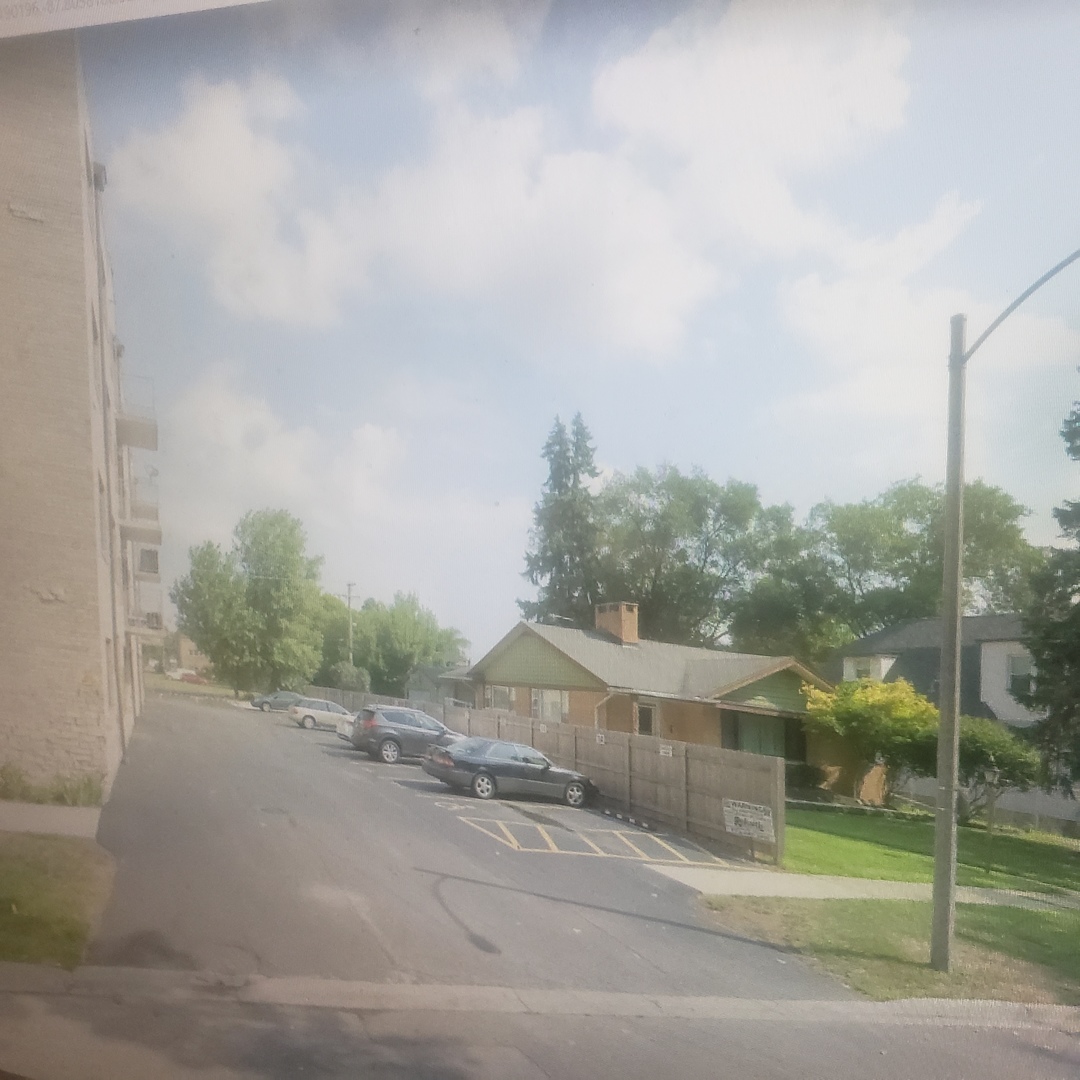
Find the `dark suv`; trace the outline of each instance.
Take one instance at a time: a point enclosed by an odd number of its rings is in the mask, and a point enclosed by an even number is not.
[[[418,710],[388,706],[366,706],[357,716],[352,728],[351,742],[354,748],[368,752],[372,757],[393,765],[402,757],[422,757],[431,745],[445,746],[463,737],[432,717]]]

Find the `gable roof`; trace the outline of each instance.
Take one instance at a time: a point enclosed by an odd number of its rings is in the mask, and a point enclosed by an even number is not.
[[[940,649],[942,637],[942,621],[939,617],[909,621],[860,638],[837,650],[836,656],[894,655],[912,649]],[[962,645],[974,645],[990,641],[1016,641],[1021,639],[1023,632],[1021,617],[1016,614],[990,614],[992,615],[965,616],[962,620],[961,637]]]
[[[479,674],[493,656],[525,633],[531,633],[542,639],[610,689],[682,699],[711,699],[783,670],[791,670],[802,679],[820,686],[827,685],[820,677],[792,658],[731,652],[645,640],[625,645],[606,632],[521,622],[472,668],[471,674]]]

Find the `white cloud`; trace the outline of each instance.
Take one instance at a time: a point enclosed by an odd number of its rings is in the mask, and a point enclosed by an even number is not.
[[[716,5],[703,4],[654,33],[643,48],[610,64],[596,77],[593,106],[599,119],[627,136],[629,152],[663,152],[677,167],[672,189],[688,219],[717,239],[743,243],[754,253],[784,256],[811,249],[836,254],[849,242],[845,230],[822,211],[799,207],[790,185],[797,177],[828,172],[902,125],[909,88],[901,72],[908,49],[907,38],[877,4],[821,3],[813,5],[736,0],[718,15]]]
[[[252,78],[248,84],[192,82],[185,89],[183,110],[175,122],[156,132],[135,132],[109,162],[118,200],[168,228],[178,242],[190,244],[206,254],[208,274],[216,299],[236,314],[321,326],[333,318],[348,271],[349,253],[338,241],[331,223],[298,204],[298,185],[305,162],[303,151],[279,138],[278,127],[301,116],[303,106],[285,81],[264,75]]]
[[[532,44],[541,29],[549,7],[549,0],[455,0],[453,4],[440,0],[396,0],[389,8],[388,37],[397,55],[418,69],[424,91],[431,97],[440,97],[451,93],[465,80],[478,75],[488,75],[508,83],[519,73],[522,52]]]
[[[349,579],[358,583],[360,595],[389,600],[396,591],[415,591],[445,624],[456,625],[474,642],[474,653],[500,636],[517,618],[512,598],[525,592],[520,574],[532,509],[527,499],[490,499],[469,490],[419,491],[409,474],[444,452],[429,426],[416,424],[416,395],[405,394],[409,406],[402,416],[334,432],[289,420],[216,368],[194,382],[163,420],[160,480],[166,537],[162,566],[168,582],[185,571],[187,547],[209,538],[227,545],[233,526],[248,509],[287,508],[305,523],[311,553],[325,555],[323,586],[335,592]],[[445,385],[438,388],[444,410],[454,407]]]
[[[261,103],[268,86],[260,79],[245,87],[232,83],[189,86],[183,115],[161,132],[135,135],[112,161],[120,199],[203,248],[216,299],[236,314],[317,327],[339,318],[345,297],[363,292],[375,264],[383,275],[444,297],[492,303],[526,335],[559,340],[568,335],[615,347],[662,353],[678,343],[687,316],[716,283],[716,273],[677,234],[669,202],[622,158],[591,152],[553,150],[544,112],[523,107],[497,119],[483,118],[454,103],[436,108],[432,152],[421,165],[391,168],[372,188],[337,189],[329,211],[306,206],[299,177],[306,164],[302,151],[275,137],[270,124],[290,118],[295,99],[282,83],[270,86],[279,107],[269,112]]]

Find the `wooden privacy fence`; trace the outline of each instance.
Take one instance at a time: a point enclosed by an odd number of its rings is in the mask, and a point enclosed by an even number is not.
[[[688,833],[723,843],[753,857],[760,851],[779,865],[783,856],[785,791],[784,762],[779,758],[578,725],[539,720],[505,712],[411,702],[369,694],[311,687],[308,694],[335,701],[354,712],[372,703],[421,708],[461,733],[531,745],[560,765],[584,773],[597,785],[602,795],[627,808]]]

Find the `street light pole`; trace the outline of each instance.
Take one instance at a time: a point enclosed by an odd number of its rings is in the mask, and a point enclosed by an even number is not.
[[[962,591],[965,388],[967,356],[965,350],[966,315],[952,316],[949,375],[948,437],[947,450],[941,662],[939,682],[940,721],[937,762],[937,794],[931,964],[936,970],[948,972],[955,916],[956,845],[957,841],[956,804],[958,781]]]
[[[971,357],[1000,324],[1040,287],[1080,258],[1079,248],[1033,283],[999,314],[969,348],[965,348],[966,316],[960,314],[952,316],[949,370],[949,391],[941,661],[939,684],[940,720],[937,765],[938,784],[935,829],[935,853],[931,965],[939,971],[949,972],[955,913],[956,848],[957,838],[956,805],[958,782],[959,720],[962,602],[963,506],[963,471],[966,364]]]

